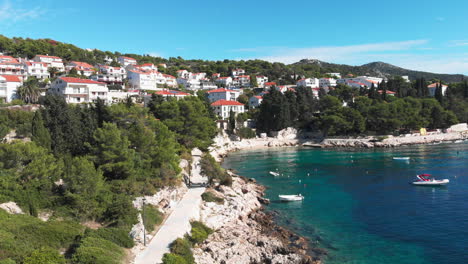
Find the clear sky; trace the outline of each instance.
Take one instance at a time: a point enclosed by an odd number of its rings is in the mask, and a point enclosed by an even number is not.
[[[268,0],[244,0],[230,1],[226,0],[172,1],[150,0],[146,1],[92,0],[0,0],[0,33],[9,37],[49,38],[87,48],[171,57],[179,56],[189,59],[248,59],[255,58],[290,63],[306,58],[313,58],[335,63],[358,65],[374,61],[382,61],[406,68],[445,73],[468,73],[468,0],[353,0],[292,0],[286,1]]]

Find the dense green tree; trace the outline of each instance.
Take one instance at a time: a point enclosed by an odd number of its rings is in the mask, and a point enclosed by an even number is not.
[[[105,178],[110,180],[117,179],[126,179],[132,176],[134,172],[134,165],[135,151],[129,148],[130,143],[127,137],[122,135],[122,133],[114,123],[104,123],[102,128],[98,128],[94,134],[95,145],[90,146],[93,155],[92,158],[96,165],[103,171]]]
[[[32,141],[37,142],[35,143],[49,150],[51,149],[51,138],[48,130],[45,128],[44,123],[42,117],[42,113],[39,111],[37,111],[34,116],[32,124]]]

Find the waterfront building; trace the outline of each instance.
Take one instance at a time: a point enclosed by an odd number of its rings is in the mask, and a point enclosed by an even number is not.
[[[223,119],[228,119],[231,111],[237,116],[240,113],[244,113],[244,104],[241,103],[236,101],[231,101],[222,99],[212,103],[211,106],[213,109],[216,115],[217,115]]]

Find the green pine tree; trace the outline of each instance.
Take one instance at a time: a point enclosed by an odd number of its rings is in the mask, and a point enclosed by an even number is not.
[[[44,125],[44,123],[41,112],[37,111],[34,116],[33,120],[32,121],[32,141],[36,142],[38,145],[43,147],[47,149],[47,150],[51,150],[51,137],[49,132]]]

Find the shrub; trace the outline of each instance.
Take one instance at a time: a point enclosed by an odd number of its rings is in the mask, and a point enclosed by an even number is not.
[[[225,199],[217,196],[211,192],[204,192],[201,196],[203,200],[203,201],[208,202],[215,202],[219,204],[223,204],[224,200]]]
[[[27,257],[23,262],[23,264],[45,264],[43,263],[52,264],[65,264],[65,259],[62,255],[61,256],[57,250],[49,248],[41,248],[43,249],[36,250],[32,252],[31,256]]]
[[[213,230],[202,223],[203,222],[197,221],[192,221],[191,224],[192,228],[191,229],[191,233],[190,240],[193,244],[197,244],[202,242],[206,240],[211,233],[213,233]]]
[[[188,264],[182,256],[171,253],[166,253],[165,255],[164,253],[162,260],[163,264]]]
[[[120,264],[124,255],[123,250],[118,246],[112,242],[99,238],[89,237],[85,237],[81,242],[75,253],[72,256],[72,262],[78,264]]]
[[[108,240],[122,247],[129,248],[133,247],[134,246],[134,242],[132,238],[131,238],[126,230],[122,228],[102,228],[95,230],[87,229],[86,234],[88,236]]]
[[[160,225],[162,223],[164,216],[157,208],[151,205],[145,205],[144,221],[145,229],[150,232],[154,230],[156,225]]]
[[[181,256],[186,262],[187,264],[191,264],[195,263],[194,260],[193,254],[191,250],[191,244],[189,240],[185,238],[184,239],[180,238],[178,238],[173,242],[171,243],[170,248],[171,253]]]

